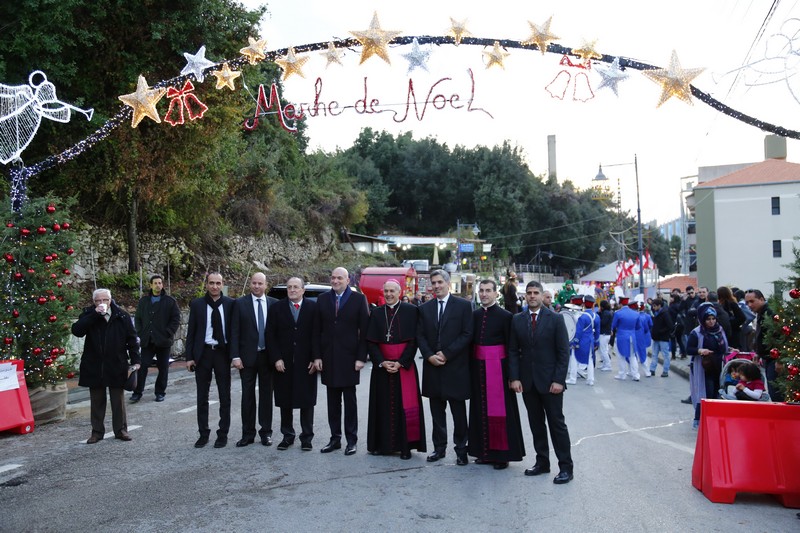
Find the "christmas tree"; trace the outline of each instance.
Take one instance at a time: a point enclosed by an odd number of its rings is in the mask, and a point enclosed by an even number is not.
[[[800,249],[794,247],[793,251],[795,258],[793,263],[787,265],[795,274],[794,278],[786,282],[786,286],[789,290],[789,301],[784,301],[779,295],[772,301],[771,305],[775,315],[771,318],[765,317],[764,323],[769,341],[770,351],[770,356],[777,361],[778,376],[776,380],[784,395],[784,399],[788,402],[800,402],[800,356]]]
[[[74,240],[71,228],[67,202],[39,198],[27,200],[16,212],[9,203],[2,210],[4,224],[0,248],[3,258],[0,262],[0,278],[5,285],[0,306],[0,359],[23,359],[27,386],[31,388],[59,382],[74,375],[76,357],[66,354],[66,345],[70,337],[70,327],[76,312],[74,307],[77,300],[77,293],[72,283],[70,270],[74,259]]]

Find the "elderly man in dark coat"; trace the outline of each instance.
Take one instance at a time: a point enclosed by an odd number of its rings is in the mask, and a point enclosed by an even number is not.
[[[454,422],[454,445],[458,465],[468,465],[467,449],[468,429],[466,402],[471,392],[469,351],[473,335],[472,307],[469,301],[450,295],[450,276],[445,270],[436,270],[430,273],[430,281],[435,297],[420,307],[417,331],[417,341],[423,360],[423,372],[422,395],[428,397],[433,424],[432,437],[434,452],[427,457],[428,462],[438,461],[446,456],[447,436],[446,409],[448,403]]]
[[[137,371],[140,366],[140,356],[137,336],[130,315],[114,303],[109,289],[96,289],[93,294],[94,306],[86,307],[78,319],[72,326],[71,331],[77,337],[86,337],[80,365],[79,385],[90,388],[90,413],[92,432],[86,444],[95,444],[105,436],[106,387],[111,401],[112,413],[112,427],[116,438],[125,441],[132,440],[128,433],[123,389],[130,371]]]
[[[322,371],[322,382],[327,388],[328,419],[331,432],[330,442],[320,450],[324,454],[341,448],[342,422],[342,402],[344,402],[344,426],[346,441],[345,455],[354,455],[357,450],[358,413],[357,409],[356,388],[360,381],[360,371],[366,362],[367,352],[366,334],[369,316],[367,301],[364,295],[351,289],[348,285],[349,275],[346,269],[340,267],[333,270],[330,278],[332,290],[318,296],[317,314],[320,332],[319,337],[321,359],[316,360],[317,370]]]
[[[272,306],[270,319],[267,330],[267,345],[271,363],[274,367],[274,387],[275,403],[280,409],[280,426],[283,437],[277,448],[284,451],[294,443],[296,435],[293,423],[293,409],[300,409],[300,435],[301,449],[308,452],[312,449],[314,410],[317,399],[318,380],[314,358],[319,349],[316,341],[317,321],[316,302],[303,297],[305,291],[303,279],[294,276],[287,281],[287,298],[281,300]]]

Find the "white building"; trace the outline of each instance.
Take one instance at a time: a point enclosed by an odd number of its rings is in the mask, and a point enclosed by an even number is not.
[[[760,289],[767,297],[774,292],[774,282],[781,279],[789,279],[794,275],[785,265],[794,261],[793,246],[800,248],[800,165],[780,159],[768,159],[764,161],[697,184],[687,203],[696,223],[697,250],[698,264],[697,268],[698,284],[713,290],[722,285]]]

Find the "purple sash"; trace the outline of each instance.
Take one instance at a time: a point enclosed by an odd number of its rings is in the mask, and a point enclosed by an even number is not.
[[[413,368],[401,368],[398,373],[400,379],[402,404],[405,415],[406,433],[406,438],[409,443],[420,441],[421,437],[420,432],[420,417],[419,392]],[[378,344],[384,358],[391,361],[398,361],[408,343],[401,344]]]
[[[489,436],[489,449],[498,450],[509,450],[507,435],[505,397],[505,387],[502,370],[502,359],[506,358],[506,347],[502,345],[495,345],[489,346],[475,345],[473,354],[474,358],[485,362],[486,374],[486,395]]]

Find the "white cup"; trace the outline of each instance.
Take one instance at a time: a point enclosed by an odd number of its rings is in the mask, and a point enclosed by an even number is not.
[[[107,309],[107,305],[103,303],[102,303],[97,306],[97,310],[102,314],[105,314]]]

